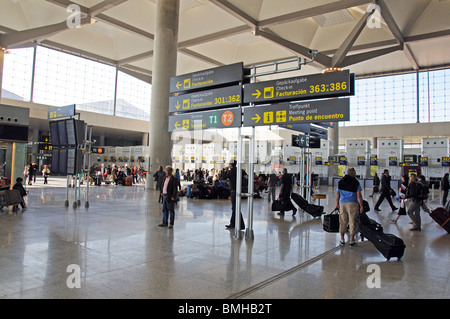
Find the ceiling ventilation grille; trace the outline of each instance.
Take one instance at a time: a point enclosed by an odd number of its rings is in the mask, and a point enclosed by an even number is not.
[[[328,27],[355,21],[355,19],[352,15],[347,9],[343,9],[338,11],[320,15],[318,15],[311,18],[322,27]]]

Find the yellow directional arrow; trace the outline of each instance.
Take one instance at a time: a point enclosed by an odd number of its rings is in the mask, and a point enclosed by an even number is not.
[[[178,100],[177,103],[175,105],[176,109],[178,110],[181,106],[180,102]]]
[[[179,82],[178,81],[176,85],[177,89],[180,89],[182,85],[183,84]]]
[[[256,121],[254,122],[257,123],[258,123],[260,119],[260,116],[257,114],[254,115],[256,116],[251,119]]]
[[[180,126],[180,123],[177,121],[174,125],[177,130]]]
[[[254,96],[256,96],[257,100],[261,94],[261,93],[257,88],[256,93],[251,94]]]

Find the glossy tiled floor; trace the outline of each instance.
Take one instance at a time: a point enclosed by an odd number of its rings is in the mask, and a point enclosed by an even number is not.
[[[226,230],[230,215],[230,202],[226,200],[195,200],[182,198],[176,209],[175,227],[171,229],[157,227],[162,215],[157,193],[138,186],[103,186],[90,188],[89,209],[84,208],[85,188],[82,189],[81,207],[74,209],[72,205],[73,195],[70,190],[71,206],[65,209],[66,189],[61,187],[65,181],[52,178],[47,188],[43,188],[41,179],[29,189],[28,210],[16,214],[4,209],[0,216],[0,298],[7,298],[287,298],[450,298],[450,236],[423,212],[423,231],[409,232],[408,216],[401,217],[397,224],[388,223],[394,215],[383,202],[381,212],[369,212],[370,217],[380,221],[386,231],[398,235],[405,241],[407,247],[401,262],[394,259],[387,261],[367,240],[356,247],[338,247],[338,235],[323,232],[321,219],[313,219],[304,212],[293,217],[288,212],[283,219],[270,210],[266,198],[254,200],[254,240],[236,239],[233,231]],[[322,187],[320,192],[327,192],[329,198],[320,202],[331,212],[336,200],[332,187]],[[80,288],[69,288],[67,283],[74,274],[68,265],[79,265]],[[370,284],[375,282],[372,275],[380,273],[379,288],[369,288]],[[246,219],[247,201],[243,200],[242,210]],[[373,209],[373,202],[367,189],[365,195]],[[438,206],[438,197],[430,205]],[[370,267],[374,267],[378,270],[373,274]]]

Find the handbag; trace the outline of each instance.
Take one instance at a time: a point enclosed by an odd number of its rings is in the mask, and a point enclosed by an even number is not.
[[[370,211],[370,207],[368,202],[365,200],[363,200],[363,212],[365,213]]]
[[[406,214],[405,200],[401,200],[400,203],[399,212],[398,210],[398,215],[406,215],[407,213]]]
[[[340,210],[336,209],[329,214],[324,215],[323,228],[325,231],[330,232],[339,232],[339,224],[340,226],[339,219],[339,211]]]
[[[279,200],[274,200],[271,207],[272,211],[281,211],[283,207],[283,203],[281,199],[277,199]]]
[[[390,192],[390,196],[395,197],[396,196],[396,192],[391,188],[389,192]]]

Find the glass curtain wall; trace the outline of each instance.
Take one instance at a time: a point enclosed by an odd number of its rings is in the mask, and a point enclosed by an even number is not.
[[[151,96],[151,85],[127,74],[117,71],[116,67],[108,65],[40,46],[36,46],[36,59],[34,64],[35,48],[13,49],[5,57],[2,97],[6,98],[29,101],[56,106],[76,104],[78,109],[110,115],[141,119],[149,119]],[[356,89],[355,96],[351,97],[351,119],[347,122],[339,122],[340,126],[382,125],[394,124],[446,122],[450,121],[449,105],[450,69],[420,72],[360,79],[356,80]]]
[[[5,54],[3,74],[2,93],[2,97],[5,98],[17,100],[30,101],[31,97],[31,89],[33,69],[34,52],[34,48],[27,48],[23,49],[18,49],[8,50],[9,54]]]

